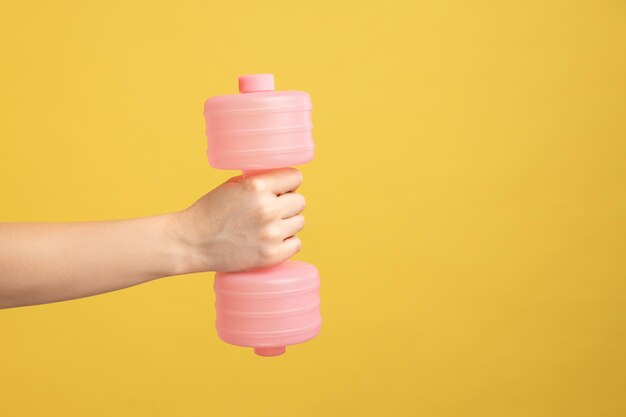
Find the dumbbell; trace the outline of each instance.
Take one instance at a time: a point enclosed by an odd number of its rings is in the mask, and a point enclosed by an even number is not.
[[[209,163],[213,168],[242,170],[245,178],[267,170],[303,164],[313,159],[314,153],[311,117],[312,104],[308,93],[299,91],[274,91],[274,77],[270,74],[253,74],[239,77],[239,94],[217,96],[206,100],[204,108],[207,143],[207,155]],[[214,282],[217,332],[222,341],[235,345],[253,348],[255,353],[262,356],[277,356],[285,352],[287,346],[301,343],[313,338],[319,333],[321,325],[319,286],[319,272],[312,264],[289,260],[276,265],[252,271],[238,272],[216,272]]]

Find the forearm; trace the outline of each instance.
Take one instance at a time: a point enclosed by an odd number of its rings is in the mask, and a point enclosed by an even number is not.
[[[153,279],[187,272],[181,247],[178,243],[175,228],[175,216],[171,214],[127,220],[66,223],[0,223],[0,308],[46,303],[82,297],[115,290],[139,284]]]
[[[294,192],[302,182],[302,176],[296,169],[284,168],[257,175],[251,178],[233,177],[205,195],[189,207],[176,213],[127,220],[65,223],[0,223],[0,308],[46,303],[88,296],[124,288],[165,276],[215,270],[227,272],[267,267],[288,259],[300,250],[301,242],[295,235],[304,225],[303,211],[305,206],[304,197]]]

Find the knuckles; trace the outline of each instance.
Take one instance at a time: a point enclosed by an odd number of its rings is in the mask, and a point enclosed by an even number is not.
[[[300,230],[303,228],[304,228],[305,223],[305,219],[303,215],[302,216],[301,214],[296,216],[298,225]]]
[[[263,221],[269,221],[274,220],[276,216],[277,218],[278,213],[276,208],[269,204],[261,202],[258,207],[257,210],[258,218]]]
[[[299,252],[302,248],[302,242],[298,237],[294,236],[294,237],[290,239],[293,239],[295,248],[295,253]]]
[[[305,210],[306,206],[306,200],[304,196],[300,194],[295,194],[298,196],[299,202],[299,211],[301,212]]]
[[[295,175],[297,179],[298,185],[299,187],[303,182],[304,178],[303,174],[299,171],[295,169],[293,171],[293,175]]]
[[[243,183],[245,188],[250,191],[254,192],[259,193],[263,192],[267,190],[267,186],[266,182],[263,178],[253,177],[251,178],[245,179]]]
[[[281,237],[281,232],[275,227],[267,227],[262,230],[261,235],[262,240],[269,242],[276,242],[282,240]]]
[[[276,245],[264,245],[259,249],[259,253],[261,258],[261,263],[265,265],[269,265],[274,264],[280,262],[280,248]]]

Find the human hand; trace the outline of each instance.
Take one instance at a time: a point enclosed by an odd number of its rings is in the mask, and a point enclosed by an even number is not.
[[[206,271],[218,271],[225,272],[246,270],[273,265],[282,262],[301,250],[301,240],[294,235],[304,227],[304,218],[301,214],[305,207],[305,198],[294,191],[302,184],[302,175],[298,170],[291,168],[282,168],[247,177],[238,176],[230,179],[205,195],[188,208],[175,214],[175,221],[178,239],[181,244],[184,262],[182,273]]]

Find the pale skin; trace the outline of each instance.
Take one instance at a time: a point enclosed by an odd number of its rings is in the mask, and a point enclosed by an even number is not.
[[[205,195],[189,207],[177,212],[135,219],[68,223],[0,223],[0,308],[5,308],[48,303],[89,296],[133,286],[162,277],[205,271],[242,271],[273,265],[291,257],[301,249],[301,242],[296,235],[304,226],[303,211],[305,207],[304,197],[296,192],[303,180],[300,171],[290,168],[269,171],[249,177],[233,177]]]

